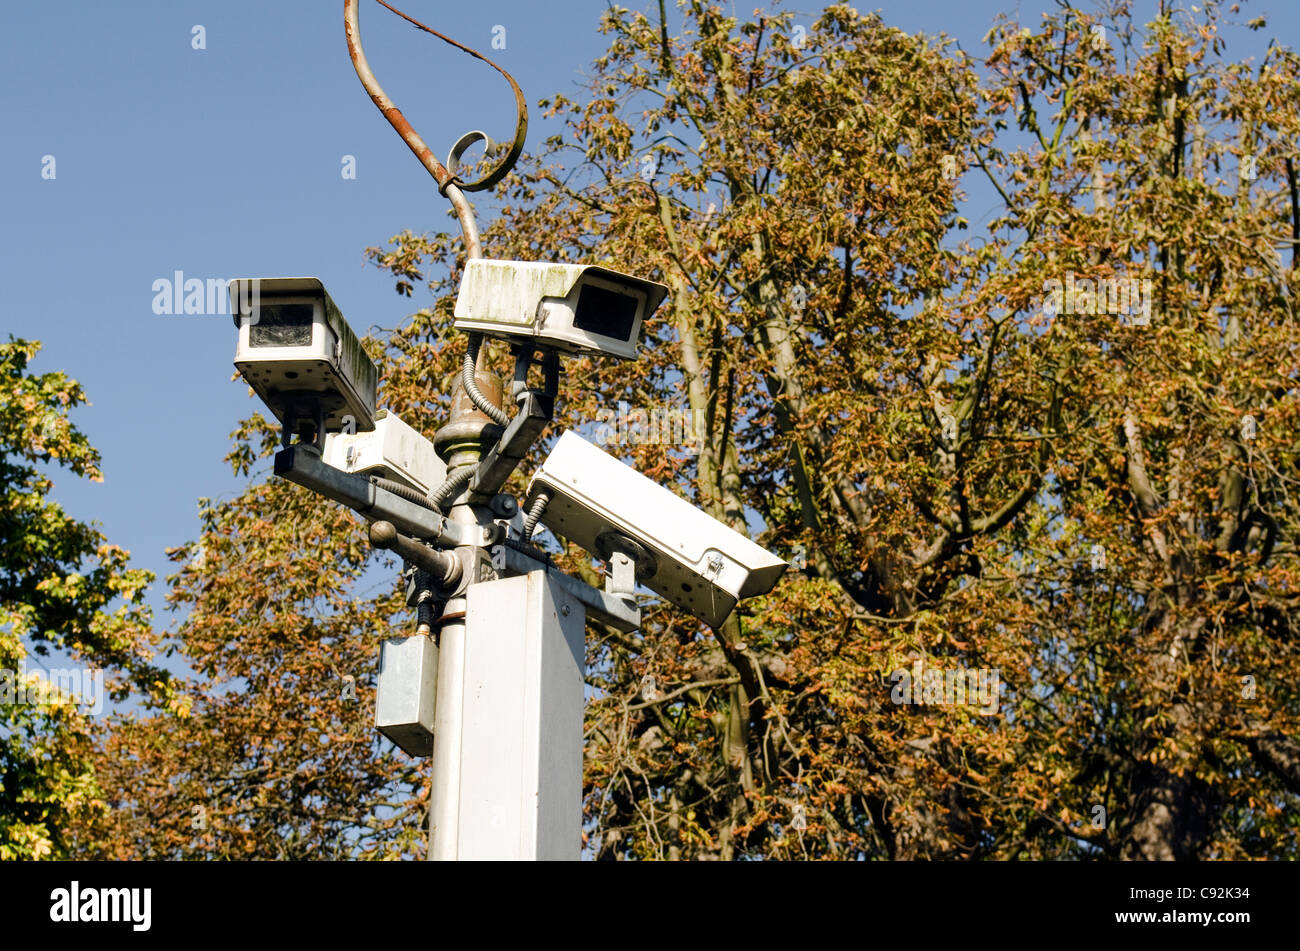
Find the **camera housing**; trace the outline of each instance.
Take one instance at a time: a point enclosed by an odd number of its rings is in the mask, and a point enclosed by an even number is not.
[[[551,497],[540,520],[547,528],[608,562],[617,553],[628,555],[634,562],[637,581],[716,629],[725,621],[739,600],[770,592],[787,568],[788,564],[571,431],[565,431],[530,483],[525,510],[544,492]]]
[[[375,415],[374,428],[371,432],[331,433],[325,439],[323,459],[326,464],[346,472],[377,475],[407,486],[423,494],[427,494],[442,485],[446,477],[446,465],[438,456],[431,441],[390,411],[381,409]]]
[[[455,328],[572,353],[635,359],[643,323],[667,296],[667,286],[594,265],[556,264],[475,258],[467,262],[455,306]]]
[[[278,420],[288,426],[308,414],[321,418],[325,431],[343,430],[350,415],[358,431],[373,430],[378,371],[318,278],[235,279],[229,282],[231,312],[239,335],[234,365]]]

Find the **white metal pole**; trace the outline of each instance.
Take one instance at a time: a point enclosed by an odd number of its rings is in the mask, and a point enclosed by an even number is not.
[[[458,858],[459,803],[464,677],[465,623],[463,619],[443,623],[440,634],[439,663],[432,763],[432,778],[428,859],[438,861],[451,861]],[[447,603],[447,611],[464,611],[465,599],[461,598]]]
[[[457,805],[459,829],[455,834],[455,857],[464,860],[576,860],[580,857],[585,646],[583,605],[544,571],[470,586],[465,624],[460,642],[462,679]],[[449,840],[440,827],[435,848]]]

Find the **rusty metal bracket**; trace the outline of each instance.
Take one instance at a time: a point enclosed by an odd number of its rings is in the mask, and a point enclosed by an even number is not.
[[[374,102],[437,182],[441,193],[456,201],[450,193],[452,187],[467,192],[485,190],[495,185],[512,169],[522,152],[528,125],[527,105],[521,89],[513,77],[496,63],[474,50],[421,23],[383,0],[375,0],[382,6],[418,28],[492,66],[508,81],[514,94],[517,114],[514,140],[508,154],[485,175],[471,182],[464,182],[456,173],[439,162],[427,145],[384,91],[370,68],[361,44],[358,7],[360,0],[345,0],[345,24],[349,51],[359,78]],[[459,139],[453,149],[449,164],[456,165],[467,146],[481,139],[490,147],[490,142],[482,132],[472,132]]]

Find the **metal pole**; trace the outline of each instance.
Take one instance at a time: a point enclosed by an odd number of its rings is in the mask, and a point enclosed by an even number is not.
[[[468,591],[463,664],[464,688],[460,718],[461,750],[457,858],[464,860],[578,860],[581,852],[584,671],[584,606],[553,573],[542,568],[514,577],[476,584]]]
[[[457,831],[459,823],[461,778],[466,598],[463,592],[448,600],[438,624],[439,666],[435,717],[428,857],[432,860],[455,860],[459,855]],[[435,450],[446,461],[448,474],[467,466],[477,466],[501,429],[476,407],[462,386],[453,397],[449,422],[434,435]],[[454,525],[492,526],[495,515],[486,503],[477,501],[468,483],[451,507],[448,518]],[[462,590],[480,580],[484,550],[467,545],[454,550],[464,566]],[[503,387],[501,380],[489,371],[481,369],[475,375],[480,390],[487,400],[500,407]]]
[[[429,859],[455,859],[458,855],[457,828],[459,815],[467,600],[463,592],[481,579],[482,549],[466,544],[455,549],[465,571],[455,595],[449,599],[438,623],[439,662],[431,788]],[[358,0],[344,0],[345,30],[349,54],[362,85],[383,114],[434,179],[457,213],[469,259],[483,257],[474,211],[465,193],[491,188],[509,172],[522,152],[528,124],[526,100],[515,79],[492,60],[414,19],[382,0],[380,4],[421,30],[494,67],[510,84],[516,104],[515,136],[508,154],[482,178],[467,183],[457,175],[459,159],[467,145],[487,138],[477,131],[461,137],[453,148],[446,168],[384,91],[370,67],[361,42]],[[501,428],[491,417],[504,421],[503,402],[501,381],[486,369],[487,346],[483,346],[454,396],[449,423],[435,435],[435,448],[449,471],[476,464],[492,449]],[[494,513],[485,503],[490,500],[470,486],[461,491],[447,518],[455,525],[486,527],[493,525]]]
[[[448,603],[448,611],[454,609],[462,613],[462,620],[444,622],[439,636],[439,663],[432,773],[428,859],[434,861],[455,861],[458,856],[459,803],[464,675],[465,624],[463,614],[466,604],[466,598],[457,598]]]

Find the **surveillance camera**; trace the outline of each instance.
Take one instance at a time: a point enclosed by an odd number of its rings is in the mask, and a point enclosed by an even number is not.
[[[525,510],[529,510],[543,492],[550,497],[540,521],[553,531],[609,562],[617,554],[627,555],[634,562],[637,581],[716,629],[723,623],[740,599],[770,592],[787,567],[786,563],[572,432],[566,430],[530,483]]]
[[[658,307],[668,292],[667,286],[596,266],[479,259],[467,261],[455,308],[456,328],[581,354],[605,355],[625,359],[634,359],[643,321]]]
[[[331,433],[326,437],[322,461],[334,468],[353,473],[371,473],[407,486],[423,494],[427,494],[442,485],[446,477],[446,464],[437,456],[432,442],[391,412],[381,409],[376,413],[373,432]]]
[[[378,370],[317,278],[233,279],[229,284],[231,310],[239,335],[234,365],[275,416],[288,427],[304,416],[318,417],[326,431],[345,429],[346,417],[351,417],[357,430],[373,430]]]

